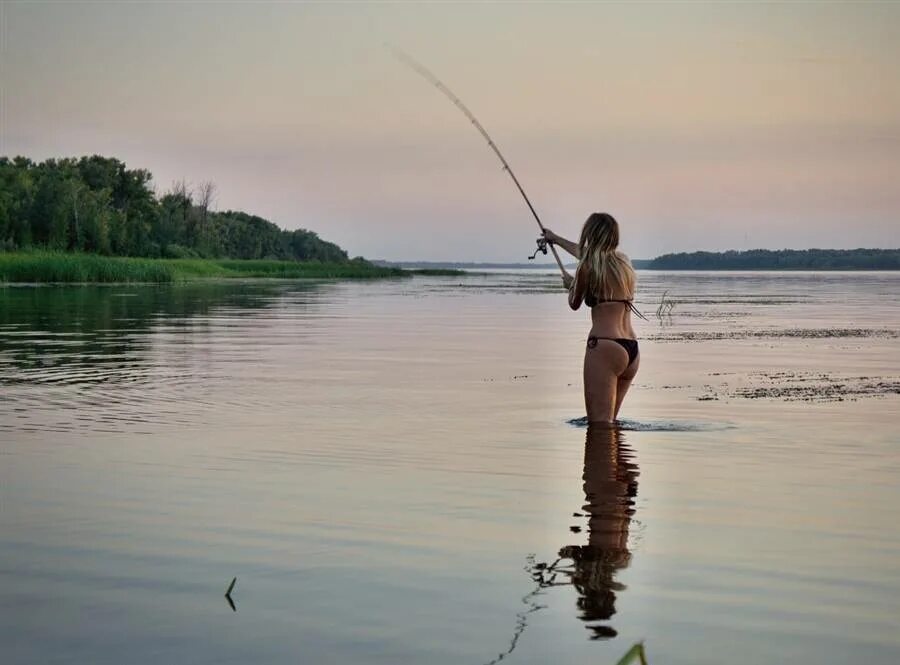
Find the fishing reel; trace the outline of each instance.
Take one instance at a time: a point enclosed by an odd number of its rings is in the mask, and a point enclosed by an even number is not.
[[[534,260],[539,252],[547,256],[548,250],[548,240],[542,236],[536,239],[537,248],[534,253],[534,254],[528,257],[529,260]]]

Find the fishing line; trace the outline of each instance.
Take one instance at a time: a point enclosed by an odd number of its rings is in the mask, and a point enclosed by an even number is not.
[[[522,186],[492,138],[467,106],[439,79],[429,70],[411,56],[395,46],[387,44],[385,46],[391,50],[395,57],[435,86],[457,106],[484,138],[502,163],[504,169],[510,176],[527,205],[542,233],[546,230]],[[534,259],[539,251],[546,255],[548,247],[552,253],[561,271],[565,276],[566,272],[554,245],[548,242],[544,236],[537,239],[537,249],[530,259]]]

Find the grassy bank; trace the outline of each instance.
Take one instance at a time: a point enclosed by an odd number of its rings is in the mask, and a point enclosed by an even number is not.
[[[50,283],[114,283],[137,282],[162,283],[208,278],[353,278],[360,279],[402,276],[410,273],[401,269],[380,267],[361,260],[337,263],[303,262],[270,260],[154,259],[123,257],[112,257],[89,254],[38,251],[40,252],[0,253],[0,283]]]

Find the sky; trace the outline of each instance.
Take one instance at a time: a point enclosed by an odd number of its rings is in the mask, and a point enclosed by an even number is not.
[[[0,156],[26,155],[34,160],[101,153],[151,171],[160,194],[178,180],[217,183],[216,210],[239,209],[265,217],[285,228],[308,228],[359,256],[388,260],[523,261],[533,250],[538,227],[498,159],[464,116],[435,88],[393,58],[384,43],[397,44],[428,66],[472,109],[503,152],[548,228],[574,239],[589,212],[608,211],[620,221],[623,251],[635,259],[680,251],[742,249],[900,247],[900,2],[514,2],[15,2],[3,0],[0,10]]]

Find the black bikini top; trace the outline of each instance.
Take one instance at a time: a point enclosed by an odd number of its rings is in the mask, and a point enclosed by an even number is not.
[[[647,320],[645,316],[635,307],[631,299],[597,299],[592,296],[585,296],[584,301],[587,306],[593,307],[599,304],[608,303],[624,303],[628,309],[642,319]]]

